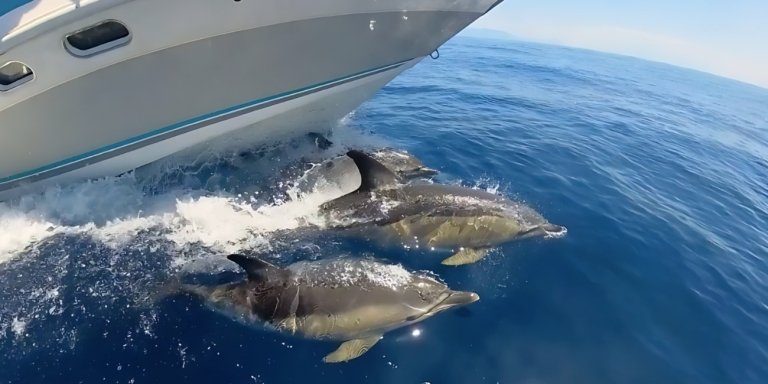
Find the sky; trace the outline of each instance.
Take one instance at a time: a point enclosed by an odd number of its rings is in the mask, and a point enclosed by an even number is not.
[[[768,88],[768,0],[636,0],[632,1],[610,0],[505,0],[502,4],[476,22],[473,26],[504,31],[520,39],[583,48],[628,55],[695,69],[739,80]]]

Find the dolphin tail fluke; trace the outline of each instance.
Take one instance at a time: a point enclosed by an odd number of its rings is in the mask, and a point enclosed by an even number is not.
[[[452,266],[456,266],[470,264],[474,263],[485,257],[489,253],[490,249],[486,248],[477,249],[469,248],[463,248],[452,256],[445,259],[441,262],[444,265]]]
[[[334,363],[345,362],[357,358],[364,354],[376,344],[377,344],[382,337],[382,335],[376,335],[363,339],[356,339],[347,341],[341,344],[338,349],[323,358],[324,363]]]
[[[151,307],[170,297],[183,293],[185,289],[178,276],[173,276],[167,281],[154,288],[139,304],[143,307]]]

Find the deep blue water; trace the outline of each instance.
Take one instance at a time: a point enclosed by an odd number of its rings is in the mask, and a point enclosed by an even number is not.
[[[343,132],[366,132],[350,139],[334,134],[333,141],[376,143],[406,149],[442,173],[437,180],[493,189],[532,205],[552,222],[569,227],[567,238],[511,243],[475,265],[458,268],[439,267],[440,257],[389,250],[380,255],[412,269],[431,269],[454,288],[478,291],[482,299],[463,312],[441,314],[419,325],[421,337],[411,337],[412,327],[394,331],[362,358],[340,365],[324,365],[320,360],[336,343],[303,340],[238,325],[191,300],[166,301],[148,309],[134,300],[183,261],[272,241],[241,216],[250,207],[281,204],[277,195],[298,170],[285,149],[272,149],[249,158],[240,156],[207,159],[189,169],[165,173],[149,182],[123,178],[50,191],[44,195],[0,207],[0,250],[10,255],[0,268],[0,382],[215,383],[365,382],[380,383],[766,383],[768,375],[768,90],[676,67],[588,51],[519,42],[456,38],[442,48],[440,60],[426,60],[394,81],[344,122]],[[300,243],[309,254],[372,251],[359,244],[324,246]],[[266,220],[270,225],[285,218],[277,213]],[[224,192],[251,194],[250,200]],[[12,247],[10,237],[24,239]]]
[[[6,0],[1,4],[0,5],[0,16],[1,16],[15,9],[20,6],[31,2],[33,0]]]

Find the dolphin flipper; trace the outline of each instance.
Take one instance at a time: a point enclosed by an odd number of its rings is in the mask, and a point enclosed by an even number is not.
[[[484,257],[489,253],[490,249],[486,248],[475,249],[471,248],[463,248],[456,253],[452,256],[445,259],[441,262],[443,265],[456,266],[474,263],[478,261]]]
[[[178,276],[173,276],[167,281],[162,283],[158,286],[154,287],[152,291],[138,301],[138,306],[143,309],[149,309],[168,298],[184,293],[187,291]]]
[[[324,357],[323,360],[326,363],[334,363],[345,362],[357,358],[364,354],[382,338],[382,335],[375,335],[364,339],[355,339],[344,342],[333,352]]]

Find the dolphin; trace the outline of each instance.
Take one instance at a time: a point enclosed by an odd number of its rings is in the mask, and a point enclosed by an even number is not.
[[[370,155],[405,180],[420,178],[426,178],[434,176],[440,173],[436,170],[428,167],[418,158],[407,151],[389,147],[385,147],[369,151]],[[318,149],[327,150],[335,144],[322,134],[317,132],[310,132],[306,137],[314,143]],[[342,156],[342,161],[349,158]],[[331,163],[337,159],[333,159],[328,162]],[[332,164],[326,167],[333,166]]]
[[[331,195],[330,198],[335,198],[356,189],[358,185],[356,179],[359,173],[353,159],[343,154],[324,161],[318,164],[312,164],[311,168],[305,171],[303,175],[294,182],[296,189],[301,195],[312,193]],[[425,179],[437,175],[437,171],[425,166],[418,158],[407,152],[391,148],[382,148],[367,152],[373,157],[397,174],[401,180]]]
[[[565,227],[549,223],[544,217],[530,207],[494,194],[465,187],[433,184],[403,184],[402,179],[380,162],[362,151],[351,150],[347,154],[355,163],[361,176],[361,183],[358,189],[321,205],[320,212],[330,229],[341,229],[385,243],[396,243],[411,247],[454,250],[454,255],[442,261],[443,265],[459,265],[473,263],[483,258],[491,248],[511,241],[538,236],[549,238],[563,236],[568,232]]]
[[[409,272],[398,265],[385,264],[369,259],[343,259],[295,263],[284,269],[257,258],[234,254],[227,257],[247,272],[247,280],[212,286],[179,284],[176,290],[202,298],[209,307],[247,325],[266,325],[276,330],[312,339],[342,341],[341,345],[322,360],[327,363],[344,362],[361,356],[377,343],[386,332],[425,320],[443,311],[475,302],[480,299],[476,293],[455,291],[429,275]]]
[[[397,174],[401,179],[406,180],[431,177],[437,175],[438,171],[428,167],[418,158],[406,151],[387,147],[370,152],[371,157],[372,157]]]

